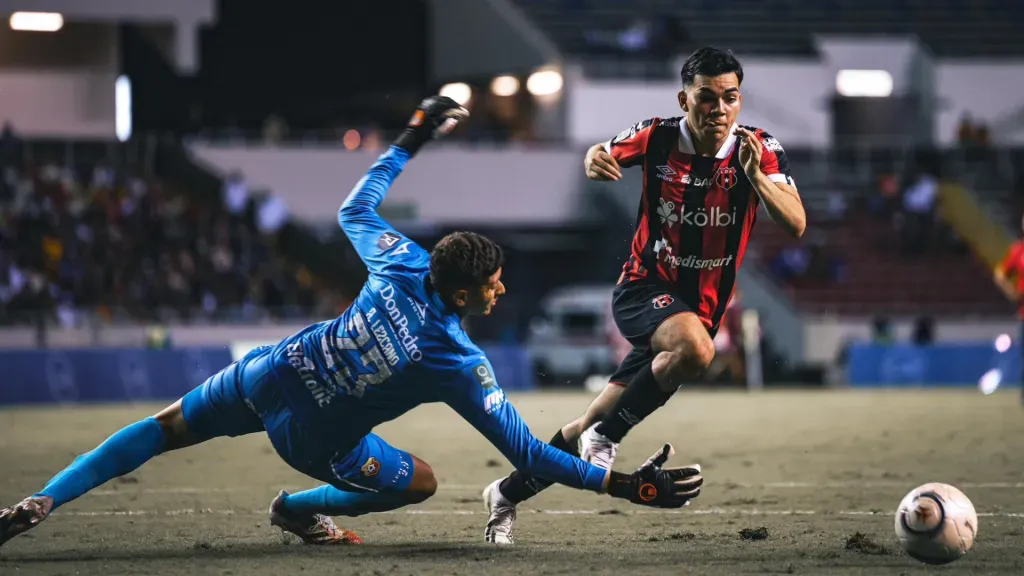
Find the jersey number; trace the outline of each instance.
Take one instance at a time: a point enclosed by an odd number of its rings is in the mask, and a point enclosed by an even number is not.
[[[374,343],[368,348],[364,349],[371,340],[371,336],[361,312],[357,311],[351,319],[347,327],[350,332],[355,332],[355,338],[342,337],[335,340],[332,335],[323,335],[322,340],[322,347],[329,369],[339,368],[334,374],[335,382],[353,396],[359,398],[363,397],[367,386],[383,384],[393,374],[378,345]],[[348,367],[341,365],[338,350],[364,350],[359,359],[366,368],[376,367],[376,371],[362,373],[353,378],[351,372]],[[331,345],[332,341],[337,343],[336,347]]]

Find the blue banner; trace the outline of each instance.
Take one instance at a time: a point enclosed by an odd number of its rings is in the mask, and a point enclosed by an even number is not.
[[[190,348],[163,350],[153,350],[133,348],[115,349],[91,349],[0,351],[0,372],[4,381],[0,388],[0,405],[8,404],[172,400],[180,397],[232,362],[230,350],[225,348]]]
[[[977,386],[982,376],[997,369],[1001,376],[1001,386],[1019,386],[1021,381],[1021,349],[1018,343],[1001,352],[995,349],[992,343],[943,343],[926,346],[917,346],[910,344],[881,345],[858,343],[850,348],[847,378],[850,385],[866,387],[905,386]]]
[[[107,402],[175,400],[235,360],[229,347],[153,350],[136,348],[0,351],[0,405],[46,403]],[[533,388],[534,381],[526,351],[518,346],[483,347],[493,366],[500,385],[510,391]]]

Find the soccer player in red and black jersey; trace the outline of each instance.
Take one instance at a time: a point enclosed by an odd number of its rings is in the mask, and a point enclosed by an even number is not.
[[[1009,299],[1018,306],[1018,317],[1021,322],[1020,342],[1024,342],[1024,236],[1013,243],[1009,248],[1003,258],[996,266],[994,272],[994,281]],[[1024,230],[1024,219],[1022,219],[1022,230]],[[1021,392],[1024,394],[1024,387]]]
[[[550,444],[575,454],[577,438],[582,458],[600,466],[611,467],[619,443],[629,430],[666,402],[680,385],[698,378],[711,362],[715,352],[713,338],[725,313],[759,208],[796,238],[804,234],[806,215],[781,144],[762,129],[737,125],[742,103],[743,68],[731,53],[706,46],[691,54],[681,70],[682,89],[677,95],[684,117],[644,120],[588,151],[584,162],[588,179],[602,181],[620,180],[622,168],[641,166],[644,177],[634,238],[629,256],[613,294],[613,311],[617,326],[633,347],[601,394],[582,417],[562,428]],[[491,512],[484,538],[493,543],[510,543],[516,505],[552,484],[548,481],[516,472],[490,485],[483,495]]]

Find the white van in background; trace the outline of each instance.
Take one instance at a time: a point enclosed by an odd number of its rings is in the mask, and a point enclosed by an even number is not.
[[[555,289],[541,301],[541,314],[531,321],[527,344],[527,349],[539,383],[543,385],[574,383],[581,383],[589,376],[597,374],[610,374],[617,366],[620,358],[613,348],[612,336],[620,338],[611,317],[611,299],[614,285],[579,285]]]

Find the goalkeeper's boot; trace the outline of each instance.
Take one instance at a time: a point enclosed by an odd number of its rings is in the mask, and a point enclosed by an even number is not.
[[[53,507],[53,499],[45,496],[28,497],[14,506],[0,510],[0,546],[15,536],[25,532],[39,524],[48,517]]]
[[[501,493],[499,487],[504,478],[495,481],[484,490],[483,497],[489,516],[485,529],[485,541],[497,545],[510,545],[514,544],[512,533],[513,526],[516,519],[516,511],[515,504],[506,499]]]
[[[298,514],[290,512],[285,509],[284,502],[287,495],[286,491],[281,491],[271,504],[270,509],[270,521],[272,525],[297,536],[306,544],[314,545],[363,544],[362,539],[352,531],[338,527],[330,517],[322,514]]]
[[[597,424],[584,431],[579,440],[579,451],[581,459],[603,469],[611,469],[617,454],[619,444],[610,440],[596,431]]]

